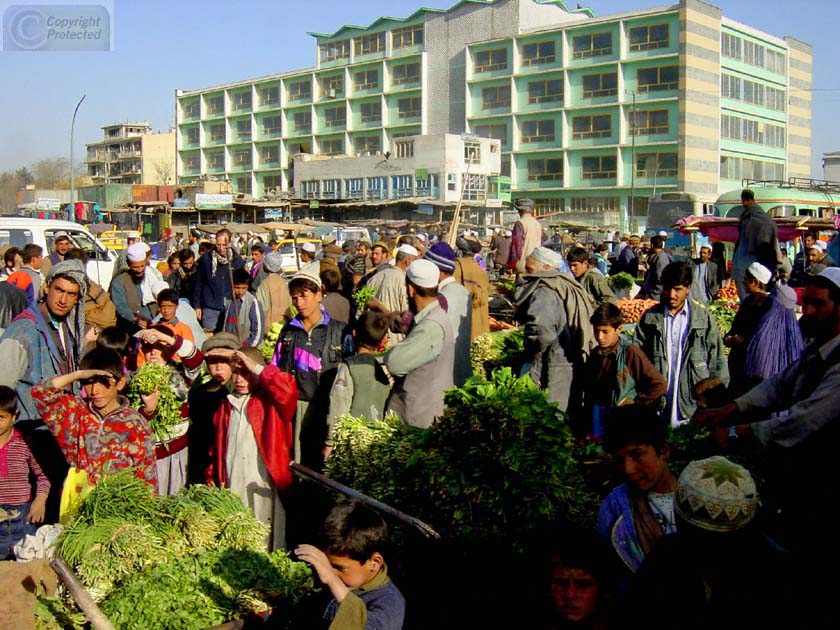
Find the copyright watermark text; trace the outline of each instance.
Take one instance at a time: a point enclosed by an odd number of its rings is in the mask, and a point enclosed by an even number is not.
[[[112,13],[113,5],[110,1],[107,6],[103,4],[53,4],[31,5],[15,4],[7,5],[3,11],[2,50],[7,51],[109,51],[113,49],[112,25]],[[4,3],[0,3],[1,9]]]

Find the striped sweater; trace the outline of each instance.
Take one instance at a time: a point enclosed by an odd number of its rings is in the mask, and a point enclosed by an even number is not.
[[[32,499],[30,479],[30,472],[34,475],[36,482],[36,495],[47,495],[50,488],[50,483],[19,432],[14,428],[12,435],[8,443],[0,448],[0,505],[9,505],[16,506],[25,504]]]

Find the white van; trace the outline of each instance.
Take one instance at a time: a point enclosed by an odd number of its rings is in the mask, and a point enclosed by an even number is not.
[[[7,216],[0,216],[0,246],[6,245],[21,248],[30,243],[40,245],[44,250],[45,257],[54,250],[53,243],[56,233],[63,232],[67,233],[75,247],[82,249],[88,257],[87,270],[88,276],[107,291],[109,287],[117,254],[110,251],[83,226],[74,222]]]

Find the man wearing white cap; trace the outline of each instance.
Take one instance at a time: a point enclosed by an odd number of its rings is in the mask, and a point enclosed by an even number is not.
[[[306,242],[301,245],[300,252],[300,258],[301,266],[307,264],[311,262],[315,259],[316,249],[315,244],[310,242]]]
[[[433,262],[421,259],[413,261],[406,270],[408,298],[413,302],[414,324],[406,338],[387,353],[384,358],[385,365],[396,380],[387,408],[396,412],[407,424],[423,428],[429,428],[444,411],[444,392],[453,387],[454,345],[454,336],[449,320],[438,300],[439,269]]]
[[[135,243],[142,243],[140,232],[134,231],[128,231],[126,234],[126,248],[122,250],[118,251],[113,270],[112,277],[114,277],[121,272],[128,268],[127,249]]]
[[[834,262],[827,253],[827,245],[824,241],[816,240],[810,248],[807,253],[809,263],[808,272],[811,275],[817,275],[826,268],[835,266]]]
[[[836,462],[840,425],[840,269],[831,267],[807,279],[802,302],[803,314],[799,322],[804,337],[810,342],[799,360],[726,406],[698,414],[695,421],[708,427],[741,425],[734,431],[740,435],[749,431],[768,449],[767,454],[775,458],[779,475],[767,481],[776,483],[767,490],[780,497],[783,533],[780,543],[795,552],[817,572],[817,566],[833,566],[826,557],[837,560],[835,508],[840,481]],[[834,588],[828,580],[824,589]],[[772,416],[773,412],[785,412]]]
[[[589,353],[596,345],[590,319],[594,310],[594,302],[570,274],[561,271],[562,256],[558,253],[545,247],[538,247],[531,252],[525,263],[525,273],[514,295],[517,321],[524,326],[524,348],[523,355],[529,375],[540,387],[548,389],[548,400],[557,403],[564,412],[576,403],[572,400],[574,374],[583,374],[582,368]]]
[[[402,312],[408,310],[409,306],[406,288],[406,271],[410,264],[417,259],[419,254],[417,249],[411,245],[403,244],[398,247],[394,265],[386,265],[370,277],[366,285],[374,291],[374,297],[390,312]],[[389,343],[395,341],[389,334]]]
[[[111,298],[117,311],[118,325],[130,333],[134,333],[140,328],[146,328],[154,316],[159,312],[155,300],[156,294],[169,286],[147,269],[147,250],[143,243],[133,243],[127,250],[128,270],[122,272],[112,279],[110,287]]]

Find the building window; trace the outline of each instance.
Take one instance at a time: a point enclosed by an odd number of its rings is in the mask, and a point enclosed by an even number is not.
[[[413,118],[421,116],[421,98],[417,97],[399,99],[397,102],[398,118]]]
[[[394,152],[396,158],[410,158],[414,156],[414,140],[401,140],[403,141],[394,142]]]
[[[528,83],[528,104],[535,104],[549,102],[563,102],[563,79],[550,79],[548,80],[532,81]]]
[[[600,74],[586,75],[582,76],[582,94],[583,98],[593,98],[617,95],[617,72],[609,72]]]
[[[354,38],[354,53],[356,56],[370,54],[385,51],[385,33],[383,32]]]
[[[665,67],[637,69],[637,77],[638,91],[642,93],[654,91],[674,90],[678,88],[679,74],[678,66],[663,66]]]
[[[612,135],[612,118],[610,114],[604,115],[580,116],[572,118],[572,139],[606,138]]]
[[[629,51],[641,51],[662,48],[669,46],[669,24],[654,25],[635,27],[629,29]]]
[[[199,139],[200,133],[198,127],[191,127],[186,130],[186,135],[185,139],[187,144],[199,144]]]
[[[381,123],[381,102],[371,102],[369,103],[362,103],[360,107],[360,120],[364,123]]]
[[[721,166],[720,179],[739,180],[748,179],[753,180],[782,181],[784,178],[784,164],[728,156],[722,155],[720,159]]]
[[[252,192],[252,182],[250,176],[243,176],[235,178],[236,192],[240,193],[249,194]]]
[[[354,152],[358,155],[375,155],[380,153],[381,147],[380,137],[377,135],[373,136],[366,136],[354,137],[353,142]]]
[[[463,195],[463,199],[469,201],[482,201],[486,199],[486,176],[477,174],[462,174],[461,180]]]
[[[281,116],[271,116],[263,119],[263,135],[268,136],[273,136],[280,135],[281,131]]]
[[[377,89],[379,84],[378,77],[378,70],[368,70],[354,73],[353,77],[353,90],[360,90]]]
[[[615,179],[617,170],[617,160],[615,156],[591,156],[582,158],[582,179]]]
[[[364,178],[353,178],[345,179],[343,183],[345,192],[344,197],[347,198],[355,198],[359,199],[363,197],[364,187]]]
[[[575,36],[572,41],[573,55],[573,59],[580,59],[610,55],[612,54],[612,32],[604,32],[591,34]]]
[[[500,176],[511,177],[511,162],[510,158],[503,157],[501,161]]]
[[[464,147],[464,161],[467,163],[480,163],[481,157],[480,143],[476,142],[465,142]]]
[[[367,187],[366,194],[366,199],[377,200],[385,199],[387,196],[387,178],[379,176],[380,177],[370,177],[366,178]]]
[[[207,98],[205,102],[208,115],[216,115],[224,113],[224,97],[220,95],[215,97]]]
[[[324,127],[340,127],[346,125],[346,108],[342,106],[323,110],[324,120]]]
[[[232,106],[233,110],[239,110],[250,109],[252,101],[250,92],[238,92],[231,95]]]
[[[510,107],[511,101],[511,90],[510,86],[497,86],[482,88],[482,109],[492,109],[506,107]]]
[[[750,120],[728,115],[721,115],[721,139],[739,140],[776,148],[785,148],[785,127],[760,121]]]
[[[200,115],[200,111],[199,104],[196,100],[191,102],[182,104],[182,109],[184,118],[195,118]]]
[[[677,176],[677,153],[644,153],[636,156],[635,177],[643,178],[672,177]]]
[[[240,120],[236,122],[236,135],[238,140],[251,140],[251,123],[250,119],[247,120]]]
[[[311,132],[311,112],[307,111],[302,112],[296,112],[294,115],[294,130],[297,132],[302,132],[307,133]]]
[[[507,48],[501,48],[498,49],[475,52],[474,72],[485,72],[507,69]]]
[[[636,111],[633,117],[632,112],[629,118],[630,126],[630,133],[637,135],[648,135],[667,134],[669,131],[669,114],[668,110],[651,110],[649,111]]]
[[[415,181],[415,186],[416,190],[415,193],[417,196],[432,197],[436,197],[438,194],[438,175],[427,173],[425,178],[417,177]]]
[[[721,38],[721,53],[723,56],[738,60],[742,59],[742,49],[741,45],[743,40],[739,37],[728,33],[722,33]]]
[[[586,197],[582,198],[572,198],[570,201],[570,211],[577,212],[599,212],[618,211],[620,208],[620,201],[618,197]]]
[[[267,87],[261,88],[259,92],[260,100],[260,106],[263,107],[279,104],[280,96],[280,92],[279,87]]]
[[[786,74],[786,57],[785,53],[767,49],[765,59],[765,69],[771,72],[782,75]]]
[[[321,180],[321,198],[339,198],[341,189],[341,180],[334,179]]]
[[[278,163],[280,159],[279,147],[275,146],[264,146],[260,148],[260,159],[262,164],[271,164]]]
[[[282,175],[265,175],[263,178],[263,186],[264,194],[271,192],[280,192],[282,189]]]
[[[183,156],[182,159],[183,169],[189,172],[198,171],[200,167],[199,166],[199,156],[195,155],[191,155],[187,156]]]
[[[555,41],[544,41],[546,42],[532,43],[523,45],[522,50],[522,66],[532,66],[552,63],[556,62]]]
[[[721,93],[722,97],[740,101],[778,111],[784,112],[786,107],[786,91],[738,77],[727,74],[721,74]]]
[[[334,75],[332,76],[321,78],[321,92],[323,97],[330,98],[335,98],[343,94],[344,89],[343,86],[343,75]]]
[[[490,124],[488,125],[477,125],[473,127],[473,132],[480,137],[490,138],[500,140],[503,145],[507,144],[507,124]]]
[[[319,193],[319,182],[316,180],[309,180],[301,182],[301,194],[303,198],[316,198]]]
[[[396,65],[391,68],[392,84],[395,85],[401,85],[414,83],[418,83],[420,80],[420,63],[410,63],[406,64]]]
[[[564,211],[564,200],[561,198],[534,198],[534,210],[541,215],[552,213],[558,213]]]
[[[423,44],[424,39],[423,34],[423,26],[420,25],[392,30],[392,49],[397,50]]]
[[[551,142],[555,140],[555,121],[551,119],[546,120],[540,120],[524,121],[521,126],[521,139],[523,143]]]
[[[208,170],[215,171],[219,171],[224,170],[225,166],[224,154],[220,152],[210,153],[206,154],[206,158]]]
[[[541,159],[527,159],[527,179],[530,182],[547,181],[563,181],[563,162],[562,158],[549,158]]]
[[[321,155],[333,156],[344,155],[343,139],[339,139],[321,140],[319,143]]]
[[[251,167],[251,149],[239,149],[231,152],[231,159],[233,167]]]
[[[300,81],[302,82],[290,83],[288,86],[288,97],[290,101],[309,100],[312,96],[312,87],[310,81]]]
[[[210,126],[210,142],[216,143],[225,141],[225,124],[216,124]]]
[[[344,59],[348,59],[350,56],[350,44],[349,40],[344,40],[340,41],[320,45],[320,60],[322,63]]]
[[[405,198],[413,196],[414,193],[413,188],[413,176],[409,175],[401,175],[397,176],[392,176],[392,191],[391,198]]]
[[[755,42],[748,40],[744,40],[743,61],[748,64],[761,68],[765,67],[765,47]]]

